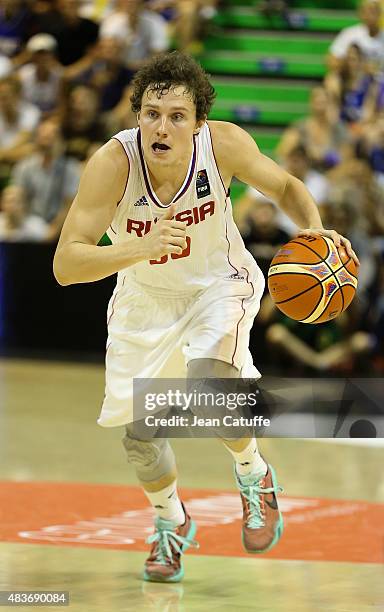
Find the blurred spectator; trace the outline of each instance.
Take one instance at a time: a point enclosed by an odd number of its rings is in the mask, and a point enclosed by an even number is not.
[[[328,202],[328,198],[330,186],[328,179],[323,175],[311,168],[310,161],[306,150],[301,144],[289,151],[285,161],[285,167],[288,172],[297,178],[303,181],[309,191],[320,208]],[[239,200],[234,208],[234,216],[237,224],[241,232],[245,231],[244,221],[249,211],[258,203],[262,201],[269,201],[265,196],[252,187],[248,187],[244,196]],[[297,233],[298,228],[287,215],[278,209],[276,220],[277,225],[287,236],[291,237]]]
[[[359,157],[367,160],[371,168],[377,175],[379,181],[384,187],[384,111],[381,111],[370,124],[365,127],[358,142],[357,148]]]
[[[364,103],[364,123],[373,125],[375,121],[379,119],[380,115],[384,110],[384,74],[377,74],[374,79],[369,91],[366,101]]]
[[[353,124],[358,122],[367,116],[367,112],[364,111],[373,83],[373,77],[368,70],[363,52],[361,48],[358,44],[351,44],[340,64],[339,71],[330,72],[326,77],[324,81],[324,85],[326,89],[335,101],[340,111],[340,117],[343,121]]]
[[[18,186],[13,185],[5,188],[1,195],[0,218],[0,241],[8,241],[12,242],[27,241],[44,241],[48,235],[48,225],[39,215],[26,215],[26,207],[23,189]]]
[[[37,152],[29,158],[18,163],[14,168],[12,176],[12,184],[22,187],[25,194],[29,213],[40,217],[49,224],[48,239],[53,240],[57,238],[71,203],[77,191],[80,174],[80,168],[77,161],[64,155],[64,145],[60,133],[59,122],[55,119],[50,118],[42,121],[37,130],[36,139]]]
[[[78,76],[77,81],[82,83],[91,85],[98,90],[100,97],[100,108],[101,112],[109,111],[115,108],[125,96],[129,101],[129,91],[128,87],[134,75],[133,71],[126,67],[124,60],[124,45],[119,38],[107,38],[102,35],[98,43],[94,56],[94,60],[90,67]]]
[[[93,64],[77,78],[77,82],[89,85],[99,92],[99,109],[103,114],[103,123],[106,127],[109,134],[136,126],[136,116],[132,113],[130,97],[132,92],[130,84],[135,72],[125,66],[124,58],[124,45],[119,38],[105,38],[101,36],[98,44]]]
[[[360,5],[359,14],[361,23],[343,29],[335,38],[330,48],[328,60],[328,65],[331,70],[339,70],[342,64],[342,60],[346,57],[349,47],[353,44],[358,45],[362,50],[364,54],[371,63],[373,72],[383,64],[384,54],[384,37],[381,28],[381,22],[382,12],[380,0],[363,0]]]
[[[145,8],[158,13],[169,23],[175,20],[177,13],[177,0],[144,0],[144,4]]]
[[[269,19],[271,19],[275,16],[278,16],[284,19],[289,26],[290,21],[290,17],[289,6],[291,3],[287,0],[261,0],[257,6],[261,14],[262,14]]]
[[[242,236],[246,247],[256,259],[265,276],[268,272],[269,266],[272,259],[276,253],[279,247],[286,243],[290,237],[285,231],[279,228],[277,210],[275,205],[270,201],[265,198],[255,198],[245,217],[240,223]]]
[[[176,8],[175,35],[178,48],[183,51],[195,54],[201,52],[202,46],[199,42],[203,35],[205,27],[209,21],[213,18],[216,13],[217,0],[176,0]]]
[[[285,160],[285,169],[291,174],[303,182],[319,207],[322,208],[328,201],[330,186],[328,179],[318,171],[311,167],[311,161],[305,146],[299,145],[290,151]],[[279,217],[281,227],[290,235],[295,235],[298,229],[289,217],[281,211]]]
[[[328,172],[327,176],[333,185],[339,188],[348,189],[349,192],[348,197],[350,201],[354,203],[355,209],[359,211],[358,221],[362,229],[370,236],[382,236],[384,233],[384,192],[371,169],[366,161],[362,159],[353,158],[345,161]]]
[[[32,4],[34,12],[38,14],[43,14],[48,12],[53,9],[55,4],[56,0],[32,0]]]
[[[97,20],[98,16],[105,7],[104,5],[108,4],[108,0],[80,0],[79,9],[79,13],[81,17],[84,17],[89,19],[93,19]]]
[[[285,168],[288,172],[303,182],[313,197],[316,202],[320,207],[328,202],[328,198],[330,185],[328,179],[323,175],[311,167],[311,161],[307,149],[302,145],[298,145],[290,151],[286,157]]]
[[[65,66],[70,66],[74,69],[77,68],[76,64],[79,63],[81,67],[86,66],[88,61],[92,58],[92,52],[97,40],[99,28],[97,23],[89,19],[80,16],[79,11],[79,0],[57,0],[56,4],[57,8],[53,11],[49,11],[41,15],[39,24],[40,32],[45,32],[51,34],[57,40],[57,54],[59,62]]]
[[[359,278],[357,293],[358,297],[357,308],[362,312],[368,307],[368,293],[371,286],[377,276],[377,265],[373,246],[364,223],[361,221],[362,212],[360,208],[360,200],[355,197],[350,184],[338,183],[330,190],[329,200],[330,204],[326,209],[326,213],[323,220],[326,227],[332,227],[341,234],[348,237],[352,244],[355,251],[359,257],[360,265],[358,274]]]
[[[0,181],[4,184],[9,176],[10,166],[28,154],[33,150],[32,135],[38,123],[40,116],[40,112],[38,108],[27,102],[21,101],[21,87],[19,82],[15,77],[11,76],[0,81]]]
[[[382,250],[376,289],[376,299],[371,300],[370,309],[367,318],[369,327],[373,329],[374,336],[376,340],[374,363],[382,375],[384,374],[384,253]]]
[[[37,34],[45,31],[45,26],[49,21],[55,17],[55,8],[57,0],[30,0],[30,17],[27,31],[28,35],[28,39]]]
[[[28,35],[28,28],[30,17],[30,13],[27,2],[23,0],[0,0],[0,53],[9,57],[13,57],[21,51],[24,42]]]
[[[11,60],[7,57],[3,55],[0,55],[0,80],[1,80],[10,75],[13,71],[13,64]]]
[[[340,370],[350,372],[357,356],[366,354],[373,350],[375,342],[373,335],[363,331],[355,331],[350,329],[349,320],[351,310],[347,311],[335,319],[318,325],[303,324],[288,317],[279,311],[268,294],[263,297],[258,322],[266,328],[265,334],[267,346],[267,352],[270,353],[275,367],[284,367],[284,371],[292,373],[297,376],[313,372],[320,372]]]
[[[88,85],[76,85],[70,89],[65,101],[62,119],[62,131],[65,141],[66,153],[80,161],[84,161],[88,156],[88,150],[90,146],[96,144],[99,146],[105,143],[108,137],[105,126],[100,116],[99,108],[100,104],[99,94],[95,88]]]
[[[310,115],[294,123],[284,131],[280,142],[277,148],[277,154],[280,158],[284,162],[292,149],[301,144],[306,149],[313,167],[321,171],[339,163],[344,156],[350,156],[352,151],[351,141],[346,127],[339,122],[337,108],[324,87],[318,86],[311,91],[310,106]]]
[[[144,61],[153,55],[168,50],[169,46],[169,40],[167,30],[167,24],[164,18],[153,11],[146,9],[143,0],[117,0],[116,5],[116,10],[106,17],[104,19],[101,25],[101,36],[108,38],[119,38],[125,45],[125,61],[131,68],[136,69],[141,66]]]
[[[31,54],[31,61],[19,69],[18,74],[22,87],[22,95],[23,99],[39,108],[42,113],[51,112],[56,109],[58,105],[62,72],[62,67],[55,61],[55,53],[57,46],[56,40],[51,35],[42,33],[36,35],[29,39],[25,50]]]

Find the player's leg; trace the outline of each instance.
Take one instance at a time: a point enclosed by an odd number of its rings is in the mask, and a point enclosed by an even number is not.
[[[226,433],[226,429],[224,427],[217,433],[225,446],[232,455],[236,464],[236,471],[238,474],[245,475],[252,472],[261,472],[266,473],[267,467],[258,450],[257,442],[255,437],[251,437],[244,431],[244,437],[236,439],[229,439],[225,437]],[[191,360],[188,365],[188,378],[198,381],[199,387],[202,391],[207,391],[209,386],[209,379],[235,379],[239,378],[240,374],[239,370],[234,366],[221,360],[205,358]],[[203,409],[193,411],[201,416],[209,416]]]
[[[180,554],[190,546],[197,546],[193,539],[197,527],[187,513],[183,504],[178,496],[176,463],[173,451],[168,441],[161,438],[143,439],[136,437],[132,426],[126,426],[123,442],[127,455],[127,460],[135,468],[136,474],[144,492],[156,513],[155,526],[155,532],[148,540],[152,545],[150,554],[145,564],[144,575],[145,580],[165,582],[177,582],[183,578],[183,567]]]
[[[158,438],[148,439],[139,439],[134,435],[132,426],[126,426],[123,442],[127,455],[128,462],[134,467],[138,479],[148,499],[155,510],[157,515],[164,519],[173,521],[179,525],[185,522],[184,510],[177,493],[177,477],[175,457],[168,440]]]
[[[274,546],[280,538],[283,528],[282,516],[278,508],[276,495],[281,489],[277,483],[275,472],[271,466],[265,462],[258,449],[256,437],[249,437],[248,431],[243,438],[231,439],[225,438],[225,432],[223,428],[216,432],[234,459],[236,480],[240,493],[243,506],[243,529],[242,534],[244,547],[249,552],[264,552]],[[201,358],[191,360],[188,365],[188,377],[196,392],[216,392],[218,388],[216,384],[212,385],[212,379],[231,379],[240,377],[240,371],[229,363],[214,359]],[[198,408],[199,416],[203,416],[204,409]]]

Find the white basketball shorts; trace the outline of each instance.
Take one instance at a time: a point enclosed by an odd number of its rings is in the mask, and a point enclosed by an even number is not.
[[[242,377],[258,379],[261,375],[254,365],[249,348],[249,334],[259,307],[264,288],[264,278],[260,272],[255,282],[249,283],[244,280],[229,280],[221,279],[197,294],[173,297],[169,292],[146,288],[131,281],[116,288],[108,306],[108,336],[106,358],[106,377],[105,396],[98,424],[104,427],[120,426],[133,421],[133,378],[185,378],[188,362],[193,359],[211,358],[230,363],[240,371]]]

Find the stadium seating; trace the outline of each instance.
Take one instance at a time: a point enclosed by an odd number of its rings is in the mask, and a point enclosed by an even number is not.
[[[224,77],[225,78],[214,78],[213,83],[218,95],[217,100],[210,116],[211,119],[225,120],[240,123],[254,123],[270,125],[283,126],[302,117],[306,114],[310,90],[314,83],[301,85],[291,81],[244,80]],[[284,104],[281,103],[283,89],[284,91]]]
[[[355,10],[358,6],[359,0],[319,0],[321,1],[313,0],[295,0],[294,5],[295,9],[298,8],[302,8],[306,9],[311,8],[327,8],[345,10]],[[231,6],[246,6],[257,7],[258,0],[227,0],[226,3]]]
[[[340,29],[354,24],[358,21],[356,9],[357,0],[322,0],[318,2],[307,0],[295,0],[291,9],[289,22],[276,15],[271,20],[259,13],[256,0],[228,0],[215,17],[211,32],[204,42],[204,51],[199,59],[204,67],[211,75],[218,96],[209,119],[233,121],[247,129],[258,144],[262,152],[272,157],[283,128],[307,114],[311,89],[322,80],[326,71],[326,55],[332,40]],[[231,192],[236,198],[242,188],[235,184]]]
[[[292,20],[292,28],[296,30],[332,32],[336,33],[343,28],[353,25],[357,22],[356,13],[343,11],[331,10],[316,9],[295,10]],[[219,26],[231,28],[252,28],[260,30],[267,29],[285,30],[287,26],[286,22],[279,16],[274,16],[270,19],[268,19],[256,11],[254,7],[246,6],[233,6],[222,10],[214,17],[214,23]]]

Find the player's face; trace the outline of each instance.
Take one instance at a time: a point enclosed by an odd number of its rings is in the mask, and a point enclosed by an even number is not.
[[[79,0],[59,0],[58,5],[58,7],[61,13],[65,16],[71,19],[74,18],[78,17],[79,5]]]
[[[37,130],[36,137],[36,143],[39,148],[43,150],[47,150],[51,149],[58,139],[59,135],[59,124],[54,120],[50,120],[48,119],[40,124]]]
[[[316,87],[312,90],[311,101],[311,109],[314,114],[321,114],[326,111],[328,104],[327,91],[322,87]]]
[[[301,180],[306,177],[305,176],[308,171],[309,167],[307,158],[303,154],[299,153],[292,152],[287,158],[286,165],[286,170],[291,174]]]
[[[121,61],[123,56],[124,48],[123,44],[118,40],[112,37],[106,37],[99,40],[98,50],[100,59],[104,61],[113,63],[117,63]]]
[[[2,208],[5,213],[10,215],[22,213],[24,207],[23,202],[23,191],[20,187],[16,186],[10,186],[5,188],[2,195]]]
[[[372,27],[373,28],[379,28],[380,24],[381,14],[381,8],[380,3],[374,1],[368,1],[363,4],[360,10],[360,16],[361,20],[368,28]]]
[[[144,155],[147,161],[164,166],[173,166],[190,155],[192,148],[193,134],[197,132],[204,121],[196,122],[196,110],[194,102],[183,86],[176,86],[163,95],[158,97],[156,92],[146,91],[143,96],[141,110],[138,116],[138,122],[140,129]]]

